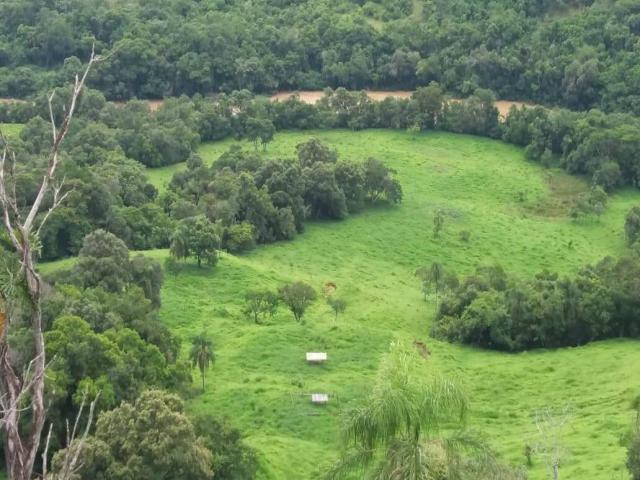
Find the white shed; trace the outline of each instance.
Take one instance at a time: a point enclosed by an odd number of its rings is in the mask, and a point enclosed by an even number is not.
[[[323,352],[307,352],[306,355],[306,361],[309,363],[322,363],[326,361],[327,359],[327,353]]]
[[[312,403],[319,405],[323,405],[328,403],[329,399],[329,398],[328,394],[322,393],[314,393],[312,394],[311,395],[311,399]]]

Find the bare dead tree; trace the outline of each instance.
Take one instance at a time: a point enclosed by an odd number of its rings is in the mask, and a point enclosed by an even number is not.
[[[0,210],[2,227],[19,260],[19,280],[24,289],[32,338],[33,357],[25,371],[13,364],[17,354],[8,340],[11,327],[17,313],[12,311],[9,300],[4,302],[6,319],[0,335],[0,396],[2,400],[0,414],[0,425],[4,430],[4,440],[6,467],[10,480],[31,480],[46,416],[44,401],[44,385],[46,365],[41,306],[43,293],[41,278],[35,268],[36,238],[42,226],[49,216],[64,200],[69,193],[64,193],[64,181],[56,183],[56,174],[61,162],[60,149],[69,129],[81,93],[91,68],[100,58],[92,51],[89,61],[81,76],[76,76],[69,102],[59,125],[55,121],[53,102],[55,92],[49,96],[48,101],[52,133],[52,143],[47,156],[47,167],[32,205],[25,209],[19,209],[15,186],[16,154],[11,148],[7,137],[0,132]],[[21,424],[22,414],[27,409],[30,413],[26,426]],[[46,199],[50,203],[47,209],[42,209]]]
[[[568,406],[565,406],[559,410],[555,411],[548,407],[534,413],[534,422],[539,435],[539,442],[534,448],[534,452],[538,455],[542,457],[545,462],[549,476],[554,480],[560,480],[560,468],[563,461],[568,456],[569,451],[563,440],[563,434],[571,418],[571,413]]]
[[[82,465],[79,461],[79,459],[87,439],[93,421],[95,406],[98,400],[100,393],[98,393],[94,399],[89,405],[89,410],[86,424],[81,436],[78,438],[78,427],[86,405],[87,393],[85,392],[78,412],[72,430],[70,430],[69,422],[66,423],[66,443],[67,447],[63,452],[60,468],[58,472],[49,474],[48,469],[48,454],[53,424],[51,423],[49,429],[42,458],[43,464],[43,471],[42,478],[45,480],[70,480],[77,474]]]

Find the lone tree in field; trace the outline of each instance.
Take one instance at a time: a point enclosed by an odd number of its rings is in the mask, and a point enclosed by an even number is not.
[[[178,259],[185,259],[191,257],[195,257],[199,268],[204,260],[210,266],[216,266],[218,259],[218,255],[217,250],[220,245],[220,239],[213,224],[205,216],[198,216],[196,217],[189,217],[181,221],[173,235],[170,249],[171,255]]]
[[[48,98],[52,142],[45,160],[46,167],[39,186],[34,193],[31,205],[23,206],[16,194],[17,168],[17,155],[11,147],[7,138],[0,129],[0,212],[3,236],[10,249],[1,256],[8,257],[14,268],[0,272],[0,304],[4,321],[0,336],[0,424],[5,432],[3,440],[7,474],[11,480],[31,480],[44,426],[46,415],[44,396],[46,363],[42,319],[43,282],[36,269],[36,262],[39,233],[53,211],[57,209],[71,191],[56,175],[64,158],[61,154],[61,146],[68,132],[86,80],[92,66],[99,58],[92,52],[89,62],[81,75],[76,76],[68,102],[58,122],[54,106],[54,92]],[[12,329],[27,326],[31,334],[28,346],[23,343],[19,346],[12,342]],[[25,352],[30,352],[29,357],[25,360]],[[25,316],[29,321],[24,323]]]
[[[261,144],[263,148],[263,152],[267,150],[267,145],[273,140],[275,133],[276,129],[271,120],[266,119],[262,123],[259,136]]]
[[[206,371],[215,360],[215,356],[212,342],[204,332],[192,339],[192,346],[189,357],[193,367],[197,367],[201,374],[203,393],[205,389],[205,377]]]
[[[640,206],[635,206],[627,213],[624,227],[628,244],[631,245],[637,241],[640,237]]]
[[[446,288],[453,288],[457,285],[458,281],[456,276],[447,272],[439,262],[434,262],[429,266],[422,267],[416,270],[415,275],[422,281],[422,290],[425,302],[427,300],[427,296],[433,291],[435,298],[435,310],[437,313],[439,302],[439,294]]]
[[[245,294],[245,307],[244,312],[253,319],[256,324],[262,323],[267,315],[272,316],[274,315],[277,309],[279,301],[277,294],[267,290],[260,291],[250,291]]]
[[[335,321],[337,321],[339,313],[343,313],[346,310],[347,304],[345,300],[339,298],[329,297],[327,301],[328,305],[331,307],[334,312],[335,316]]]
[[[440,233],[444,225],[445,220],[443,211],[439,209],[436,212],[433,219],[433,237],[435,238],[439,238]]]
[[[313,287],[303,282],[298,281],[280,288],[280,296],[282,300],[292,312],[296,321],[302,323],[303,323],[302,318],[306,310],[313,302],[316,299],[317,295]]]

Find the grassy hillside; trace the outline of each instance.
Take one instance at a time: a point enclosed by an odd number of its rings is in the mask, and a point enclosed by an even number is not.
[[[271,156],[293,156],[295,145],[313,135],[337,149],[342,157],[358,161],[371,156],[380,157],[396,169],[406,197],[400,207],[372,209],[341,222],[318,222],[310,224],[305,233],[291,242],[264,246],[244,256],[224,255],[214,270],[191,266],[177,275],[168,275],[163,291],[162,320],[186,340],[204,328],[210,332],[216,346],[217,362],[208,375],[207,390],[188,401],[190,410],[225,416],[249,435],[247,439],[259,452],[265,467],[261,478],[313,478],[339,455],[338,435],[341,410],[350,404],[364,401],[378,363],[392,339],[425,341],[432,353],[430,358],[446,375],[455,376],[465,385],[471,400],[470,427],[485,433],[493,446],[512,464],[524,464],[524,446],[537,442],[531,417],[536,408],[570,406],[574,416],[565,438],[572,453],[561,469],[563,477],[595,480],[626,477],[620,437],[631,422],[630,398],[640,391],[640,376],[631,368],[640,364],[640,344],[632,341],[603,341],[585,347],[509,355],[446,344],[427,337],[435,305],[423,301],[413,272],[417,267],[437,259],[460,274],[472,271],[478,263],[500,262],[508,271],[526,276],[547,268],[567,274],[608,254],[616,255],[624,249],[623,218],[630,206],[640,202],[639,193],[629,191],[616,194],[601,219],[575,223],[565,216],[572,201],[588,185],[559,171],[546,170],[525,160],[521,149],[491,140],[440,133],[418,134],[385,131],[278,133],[267,154]],[[305,280],[320,290],[326,282],[335,282],[338,295],[348,302],[347,312],[336,322],[322,299],[315,303],[301,326],[283,308],[268,325],[255,325],[241,314],[246,289],[278,286],[294,280]],[[202,146],[200,153],[208,164],[233,143],[229,141]],[[328,408],[313,408],[303,393],[326,392],[333,396]],[[328,351],[329,361],[325,366],[307,366],[304,361],[305,351]],[[432,239],[433,212],[439,208],[447,212],[442,238]],[[529,478],[546,478],[542,461],[536,458]],[[170,179],[169,171],[152,172],[152,178],[161,183]],[[472,233],[468,244],[458,238],[462,229]],[[165,251],[148,252],[159,260],[167,255]]]
[[[4,134],[11,138],[11,137],[15,137],[17,138],[24,125],[23,124],[7,123],[2,123],[4,124],[0,124],[0,128],[1,128]]]
[[[335,131],[308,133],[279,133],[267,155],[292,156],[296,144],[314,134],[338,150],[342,157],[357,160],[376,155],[396,168],[406,194],[401,207],[371,210],[342,222],[315,223],[293,242],[262,247],[245,257],[224,256],[215,271],[193,268],[176,276],[169,276],[163,292],[162,319],[186,339],[204,327],[213,334],[219,358],[209,377],[206,392],[190,401],[192,411],[208,411],[227,416],[249,434],[249,442],[259,450],[266,466],[265,478],[311,478],[336,456],[340,409],[353,402],[363,401],[380,357],[392,338],[426,341],[432,352],[431,358],[446,374],[458,376],[466,386],[472,401],[471,426],[485,432],[497,450],[513,463],[524,463],[524,444],[536,442],[530,413],[541,407],[569,404],[575,415],[566,437],[572,453],[562,472],[566,478],[601,479],[623,476],[624,450],[618,442],[630,420],[629,400],[640,388],[640,378],[629,369],[640,362],[639,344],[629,341],[607,341],[576,349],[506,355],[445,344],[427,338],[434,305],[423,303],[413,272],[419,265],[438,259],[459,273],[470,272],[478,262],[500,262],[506,269],[526,276],[547,267],[564,273],[624,249],[622,227],[624,214],[640,197],[635,191],[616,194],[602,220],[576,224],[566,218],[566,203],[587,186],[580,181],[526,162],[520,150],[496,141],[444,134],[415,135],[403,132],[369,131],[356,133]],[[349,302],[346,314],[335,323],[328,307],[321,300],[312,308],[305,325],[298,325],[283,308],[269,325],[255,326],[241,315],[244,292],[250,288],[277,286],[300,278],[320,289],[329,280],[337,284],[337,294]],[[333,393],[335,401],[326,409],[312,409],[307,398],[297,394],[317,391]],[[431,235],[433,212],[440,207],[447,212],[443,236],[435,242]],[[314,368],[304,363],[305,351],[328,351],[328,365]],[[199,152],[208,163],[217,157],[231,142],[204,145]],[[530,478],[544,478],[544,467],[536,460]],[[463,228],[472,232],[468,245],[457,238]],[[517,202],[522,190],[527,200]]]

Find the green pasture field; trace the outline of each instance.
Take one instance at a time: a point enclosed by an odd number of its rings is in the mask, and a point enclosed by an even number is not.
[[[432,354],[425,360],[464,385],[471,401],[469,427],[483,433],[502,459],[514,465],[525,464],[524,448],[537,442],[532,416],[537,409],[569,407],[573,415],[563,437],[571,453],[561,467],[562,478],[589,480],[627,479],[622,438],[631,422],[630,400],[640,392],[640,343],[628,340],[597,342],[584,347],[510,354],[486,351],[436,341],[428,337],[435,305],[423,301],[414,269],[436,260],[460,274],[471,273],[478,264],[500,263],[509,273],[525,277],[547,268],[566,275],[607,255],[619,255],[625,248],[623,226],[625,214],[632,205],[640,204],[640,193],[626,190],[613,195],[603,216],[574,222],[567,215],[577,196],[588,188],[586,181],[526,161],[522,149],[497,141],[463,135],[370,130],[357,131],[278,132],[265,156],[293,157],[296,145],[315,135],[339,152],[340,157],[358,162],[373,155],[394,168],[405,192],[401,206],[370,208],[343,221],[312,222],[294,241],[262,246],[243,256],[224,254],[214,270],[190,265],[178,274],[167,274],[162,296],[161,319],[188,344],[190,337],[205,329],[214,340],[217,361],[208,374],[206,390],[187,400],[190,411],[226,417],[247,434],[247,442],[257,449],[263,464],[261,479],[316,479],[339,454],[340,414],[347,406],[365,402],[380,359],[392,340],[425,342]],[[333,282],[337,287],[335,295],[348,301],[347,311],[336,320],[321,294],[300,325],[284,307],[266,325],[256,325],[242,313],[245,291],[260,288],[275,288],[295,280],[307,281],[321,293],[324,283]],[[199,153],[208,164],[235,142],[225,141],[201,146]],[[149,171],[151,179],[161,188],[182,165]],[[318,367],[305,364],[307,351],[327,351],[329,362]],[[327,407],[314,408],[304,393],[329,392],[331,399]],[[445,224],[439,239],[432,238],[433,215],[439,208],[445,212]],[[547,478],[542,459],[534,457],[529,473],[531,479]],[[147,252],[162,261],[167,251]],[[468,243],[459,238],[463,229],[471,233]]]

